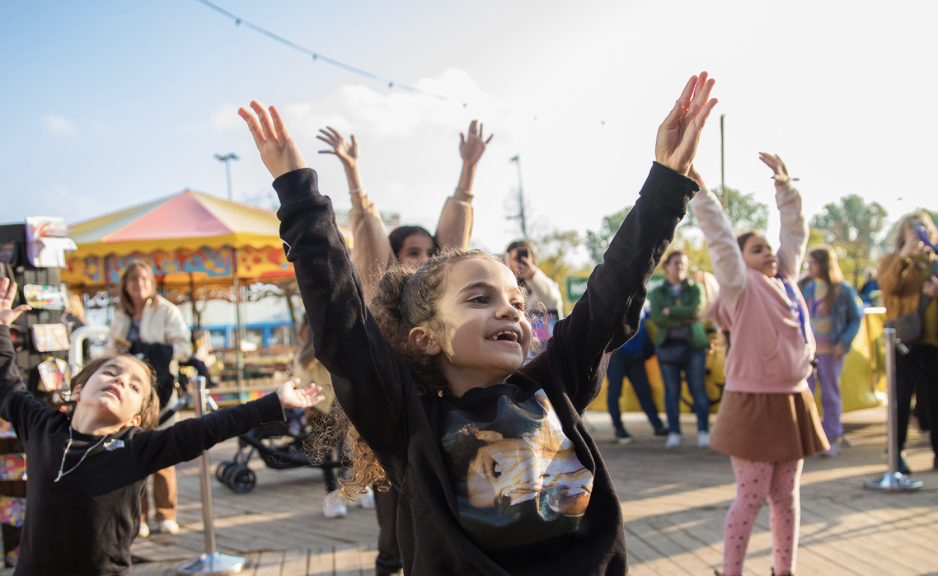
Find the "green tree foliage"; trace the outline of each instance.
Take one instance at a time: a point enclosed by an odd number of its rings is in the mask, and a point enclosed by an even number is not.
[[[589,270],[577,269],[570,261],[571,254],[582,244],[582,238],[576,230],[560,231],[555,230],[539,236],[529,239],[537,258],[537,265],[545,274],[559,284],[564,300],[565,313],[569,313],[572,309],[573,304],[568,301],[566,290],[566,277],[585,272],[587,275]]]
[[[585,243],[593,262],[597,264],[602,262],[602,258],[611,240],[633,207],[629,206],[617,212],[603,217],[599,231],[587,231]]]
[[[863,198],[855,194],[851,194],[840,199],[839,203],[830,203],[824,206],[822,213],[814,216],[811,220],[811,227],[822,232],[824,241],[835,248],[845,277],[856,285],[860,282],[864,270],[872,265],[872,251],[877,242],[877,237],[888,220],[886,210],[876,202],[866,203]]]

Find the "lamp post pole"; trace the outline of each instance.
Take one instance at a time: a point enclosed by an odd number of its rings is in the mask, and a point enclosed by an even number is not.
[[[517,165],[518,179],[518,195],[519,211],[517,215],[510,218],[519,220],[522,233],[523,239],[527,240],[528,237],[526,221],[525,206],[520,159],[520,154],[511,158],[511,161]]]
[[[229,202],[233,200],[232,188],[231,184],[230,163],[231,160],[239,160],[238,156],[233,152],[226,155],[214,154],[215,159],[225,164],[228,198]]]

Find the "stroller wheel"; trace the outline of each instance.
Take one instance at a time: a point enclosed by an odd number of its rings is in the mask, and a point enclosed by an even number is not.
[[[236,463],[227,460],[221,462],[216,468],[215,474],[217,481],[224,483],[224,476],[228,469]]]
[[[242,494],[249,492],[256,486],[256,475],[248,466],[240,465],[233,468],[226,476],[226,483],[231,489],[237,493]]]

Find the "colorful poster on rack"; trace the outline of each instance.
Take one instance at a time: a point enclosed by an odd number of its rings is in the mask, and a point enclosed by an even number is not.
[[[68,350],[69,344],[66,328],[63,324],[37,324],[32,326],[32,338],[34,347],[38,352],[59,351]]]
[[[51,392],[63,389],[69,384],[69,368],[67,363],[61,359],[50,357],[37,366],[40,377],[40,381],[37,386],[38,390],[42,392]]]
[[[35,309],[42,309],[63,310],[68,307],[68,295],[67,290],[64,284],[56,286],[52,285],[42,285],[26,284],[23,289],[25,298],[28,305]]]
[[[0,523],[18,527],[22,527],[25,515],[26,499],[17,497],[0,496]]]
[[[27,479],[26,460],[26,455],[23,453],[13,453],[9,454],[4,454],[0,455],[0,480],[7,481],[21,481]]]

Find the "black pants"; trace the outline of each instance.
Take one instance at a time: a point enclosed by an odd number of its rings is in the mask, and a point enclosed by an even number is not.
[[[938,347],[927,345],[911,345],[909,355],[896,354],[896,369],[898,428],[898,444],[900,451],[905,445],[909,421],[912,396],[916,396],[917,413],[932,431],[931,440],[934,452],[938,457],[938,434],[935,429],[938,424]]]
[[[402,561],[396,533],[396,524],[399,499],[399,493],[393,485],[386,491],[380,491],[376,485],[374,492],[375,506],[379,528],[378,549],[379,553],[376,559],[376,576],[386,576],[398,572],[402,567]]]

